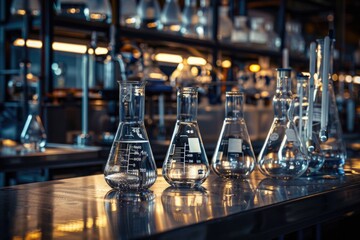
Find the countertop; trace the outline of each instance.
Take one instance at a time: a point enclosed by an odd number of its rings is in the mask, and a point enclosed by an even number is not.
[[[0,239],[141,239],[227,239],[274,238],[285,232],[291,232],[345,214],[358,212],[360,208],[360,159],[347,160],[345,175],[334,178],[300,179],[285,181],[275,180],[264,178],[257,170],[253,172],[248,180],[225,180],[212,173],[199,190],[179,189],[171,187],[160,174],[148,193],[141,198],[126,199],[121,197],[107,185],[102,174],[96,175],[20,185],[0,188]]]

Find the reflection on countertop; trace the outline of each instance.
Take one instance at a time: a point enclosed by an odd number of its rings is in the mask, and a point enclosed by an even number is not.
[[[273,218],[281,219],[284,229],[288,226],[297,222],[310,221],[314,219],[321,220],[330,213],[335,214],[341,207],[350,208],[359,203],[360,176],[359,159],[354,159],[347,162],[347,170],[345,175],[330,179],[322,178],[315,179],[301,178],[295,180],[283,181],[265,178],[256,170],[247,180],[228,180],[220,178],[211,173],[200,189],[182,189],[170,187],[160,175],[149,193],[141,198],[123,198],[121,194],[111,189],[106,183],[102,174],[97,175],[37,183],[25,184],[9,187],[0,188],[0,235],[1,239],[29,238],[56,239],[115,239],[152,238],[163,237],[167,238],[184,237],[191,239],[218,237],[220,233],[224,238],[232,236],[260,236],[265,233],[272,236],[270,216],[265,212],[269,211],[278,212]],[[334,206],[329,207],[329,201],[341,196],[342,200]],[[230,235],[229,226],[234,228]],[[319,204],[325,203],[319,211]]]

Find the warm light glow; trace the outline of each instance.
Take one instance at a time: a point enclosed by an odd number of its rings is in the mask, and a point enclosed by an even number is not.
[[[132,24],[136,23],[136,18],[132,17],[130,18],[125,19],[125,23],[129,25]]]
[[[21,15],[25,15],[26,13],[27,12],[23,9],[18,9],[16,12],[16,14]]]
[[[191,72],[193,76],[197,76],[199,72],[198,68],[194,66],[194,67],[191,68]]]
[[[171,25],[169,29],[171,30],[169,31],[173,31],[176,32],[180,31],[181,26],[179,25]]]
[[[333,80],[336,81],[338,80],[338,75],[337,74],[333,74],[332,77]]]
[[[344,81],[345,80],[345,76],[342,74],[340,74],[339,77],[339,81]]]
[[[222,60],[221,66],[224,68],[230,68],[231,66],[232,65],[230,60],[224,60],[223,62]]]
[[[191,56],[187,58],[187,62],[190,66],[191,65],[203,66],[207,64],[207,61],[203,58],[199,57],[195,57]]]
[[[183,59],[180,55],[172,54],[162,53],[158,53],[157,55],[156,53],[155,60],[159,62],[178,63],[180,63],[184,60]]]
[[[86,45],[68,43],[58,42],[54,42],[52,45],[53,50],[58,51],[76,53],[83,54],[85,53],[87,48]],[[32,48],[40,48],[42,47],[42,43],[40,40],[36,40],[28,39],[26,42],[26,46]],[[107,48],[100,47],[96,48],[95,53],[98,55],[107,54],[108,52]],[[24,40],[22,39],[17,39],[13,42],[14,46],[20,46],[20,47],[24,46]],[[93,54],[92,50],[88,52],[92,52],[89,54]]]
[[[310,76],[310,73],[308,72],[302,72],[301,74],[305,76]]]
[[[351,83],[352,81],[352,76],[350,75],[346,75],[345,80],[347,83]]]
[[[249,66],[249,70],[252,72],[256,72],[260,71],[260,65],[258,64],[252,64]]]
[[[353,81],[355,84],[360,84],[360,76],[354,76]]]

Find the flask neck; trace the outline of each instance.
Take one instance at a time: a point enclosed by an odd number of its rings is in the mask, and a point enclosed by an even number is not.
[[[324,66],[324,39],[317,39],[316,42],[317,42],[316,53],[316,78],[318,83],[322,83],[322,74]],[[330,41],[330,58],[329,73],[328,80],[329,78],[329,83],[332,83],[332,79],[331,77],[333,70],[332,65],[333,67],[333,53],[334,39],[333,39],[331,40]]]
[[[275,117],[283,120],[287,120],[289,117],[288,113],[292,106],[293,96],[290,87],[291,80],[290,75],[291,72],[290,69],[277,69],[277,81],[276,94],[275,94],[273,99],[274,115]]]
[[[184,88],[179,88],[177,94],[177,120],[180,121],[192,122],[197,121],[198,96],[198,92],[197,87],[182,87]]]
[[[297,91],[295,92],[299,93],[302,92],[302,97],[305,99],[309,98],[308,97],[308,82],[304,80],[300,80],[302,81],[298,81],[297,84]]]
[[[225,115],[227,119],[238,119],[243,118],[243,110],[244,94],[240,92],[227,92],[226,95],[226,108],[225,106],[226,115]]]
[[[119,117],[121,122],[144,122],[145,94],[145,84],[141,82],[125,82],[123,83],[119,83],[120,93],[119,98],[120,110]]]

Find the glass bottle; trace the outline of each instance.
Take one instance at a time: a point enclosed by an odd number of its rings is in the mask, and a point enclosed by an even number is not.
[[[168,32],[173,32],[177,33],[180,31],[181,25],[181,11],[178,2],[178,0],[166,0],[161,15],[160,21],[161,23],[159,27],[160,30]]]
[[[140,21],[140,28],[156,29],[159,27],[160,21],[160,17],[161,11],[160,6],[158,0],[140,0],[139,5],[138,3],[137,11]]]
[[[198,87],[184,87],[177,90],[177,119],[170,143],[162,169],[162,173],[166,181],[171,185],[175,187],[183,187],[198,188],[206,180],[210,171],[209,164],[201,136],[197,121],[198,95]]]
[[[247,25],[247,17],[245,16],[236,16],[234,22],[234,28],[232,32],[231,39],[232,42],[237,43],[248,43],[249,41],[249,29]]]
[[[200,7],[197,14],[198,14],[198,23],[196,27],[196,31],[199,38],[202,39],[211,39],[212,37],[212,9],[210,5],[210,0],[200,0]]]
[[[225,107],[226,105],[226,113],[222,128],[214,153],[211,166],[214,172],[221,177],[230,178],[244,178],[250,175],[253,171],[255,167],[255,157],[245,121],[243,108],[244,100],[244,94],[237,91],[228,91],[226,94]]]
[[[346,147],[343,138],[343,134],[341,124],[339,117],[331,74],[326,74],[328,83],[327,94],[324,95],[324,100],[323,99],[323,93],[324,89],[323,82],[324,54],[324,39],[317,39],[317,69],[316,73],[317,79],[313,99],[314,103],[313,116],[313,130],[316,135],[323,135],[322,128],[322,123],[325,117],[327,123],[326,126],[326,137],[320,136],[321,143],[320,144],[325,156],[325,161],[322,167],[318,172],[319,175],[326,175],[335,176],[344,174],[344,169],[343,169],[347,156]],[[322,116],[323,107],[325,111],[326,116]],[[330,48],[333,43],[332,39],[330,42]],[[323,104],[325,99],[327,103]],[[332,62],[329,58],[327,61]]]
[[[294,100],[294,123],[298,130],[299,135],[302,139],[305,144],[305,148],[309,159],[309,165],[307,171],[302,176],[311,176],[315,174],[322,166],[324,162],[324,154],[320,146],[320,140],[318,135],[311,131],[309,133],[308,129],[312,123],[309,117],[309,97],[308,93],[309,88],[308,83],[308,76],[300,75],[296,77],[297,83],[296,94]]]
[[[137,6],[136,1],[122,0],[121,0],[120,5],[120,11],[121,9],[120,18],[120,24],[123,26],[138,28],[139,26],[139,18],[137,14]]]
[[[185,3],[182,16],[182,22],[181,29],[180,31],[183,36],[190,37],[197,37],[196,28],[196,27],[198,23],[197,6],[196,7],[197,1],[195,0],[185,0]]]
[[[260,17],[253,17],[251,20],[251,27],[249,35],[249,39],[250,43],[254,44],[263,45],[265,46],[268,40],[268,37],[266,32],[264,28],[264,19]]]
[[[145,82],[125,81],[119,83],[120,122],[108,157],[104,172],[105,179],[108,185],[113,188],[131,194],[136,193],[134,196],[138,193],[144,192],[153,185],[157,177],[156,166],[144,123],[145,93]]]
[[[229,11],[229,9],[228,5],[223,5],[219,7],[219,17],[218,36],[218,40],[225,41],[230,41],[233,28],[233,24],[231,20],[228,15]]]
[[[293,122],[292,116],[293,110],[293,96],[290,90],[289,86],[291,79],[290,77],[291,71],[290,69],[277,69],[277,81],[276,92],[273,98],[274,115],[274,119],[271,126],[263,146],[258,157],[258,164],[260,172],[264,175],[268,177],[283,179],[288,179],[300,177],[308,168],[309,162],[304,145]]]
[[[20,138],[21,142],[26,150],[26,151],[30,151],[35,152],[43,151],[46,145],[47,141],[47,137],[45,129],[42,123],[42,121],[38,113],[39,107],[37,100],[33,100],[30,104],[29,115],[28,115],[24,126],[22,130]]]

